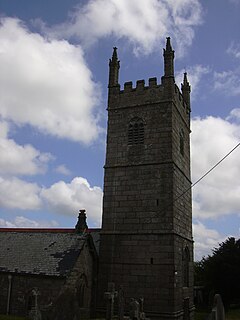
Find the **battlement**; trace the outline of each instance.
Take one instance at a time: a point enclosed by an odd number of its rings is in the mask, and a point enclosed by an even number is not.
[[[148,79],[148,85],[145,84],[145,80],[141,79],[136,81],[136,85],[134,86],[132,81],[125,82],[122,90],[120,85],[116,86],[113,90],[109,92],[109,108],[113,109],[120,108],[125,108],[137,106],[141,105],[158,104],[162,102],[171,100],[174,102],[182,116],[187,120],[189,120],[190,109],[184,99],[183,94],[180,90],[178,86],[173,82],[167,85],[162,83],[158,83],[157,78],[153,77]],[[169,97],[169,85],[171,94]]]
[[[145,80],[137,80],[136,83],[136,87],[133,87],[133,85],[132,81],[126,82],[124,84],[124,90],[119,91],[121,92],[121,93],[133,91],[147,89],[152,88],[157,86],[157,78],[155,77],[153,78],[149,78],[148,82],[148,86],[145,86]]]
[[[125,82],[122,89],[119,83],[119,73],[120,63],[117,54],[117,48],[114,48],[112,58],[109,63],[109,84],[108,86],[109,90],[108,109],[114,109],[114,110],[122,108],[124,109],[129,108],[136,107],[141,105],[143,108],[151,106],[158,106],[171,101],[181,115],[189,126],[190,114],[190,96],[191,88],[187,79],[187,74],[185,71],[182,85],[181,86],[181,92],[175,83],[174,74],[174,52],[171,47],[170,38],[167,38],[166,48],[164,50],[164,73],[159,84],[156,77],[148,78],[148,84],[145,84],[145,80],[141,79],[136,81],[136,85],[134,86],[132,81]]]

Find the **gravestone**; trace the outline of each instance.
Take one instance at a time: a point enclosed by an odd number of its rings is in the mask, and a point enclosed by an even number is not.
[[[118,318],[119,320],[123,320],[124,318],[124,314],[125,304],[124,293],[123,288],[121,285],[118,292]]]
[[[225,320],[225,312],[224,307],[220,294],[215,294],[213,302],[213,306],[210,319],[213,320]]]
[[[133,298],[131,298],[130,305],[130,319],[135,320],[140,320],[140,305],[138,301]]]
[[[29,318],[32,320],[40,320],[42,319],[41,314],[41,312],[39,308],[38,302],[38,298],[39,294],[38,290],[33,289],[32,292],[32,294],[34,298],[34,306],[33,304],[32,308],[29,313]]]
[[[113,282],[109,282],[108,285],[108,291],[104,293],[104,297],[106,302],[106,320],[112,320],[114,315],[114,305],[115,299],[118,295],[118,293],[119,292],[115,291],[115,284]]]

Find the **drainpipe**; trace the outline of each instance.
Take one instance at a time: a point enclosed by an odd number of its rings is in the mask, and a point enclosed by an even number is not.
[[[7,313],[5,314],[9,315],[10,307],[11,292],[12,286],[12,275],[10,275],[12,274],[8,275],[8,279],[9,283],[8,290],[7,305]]]

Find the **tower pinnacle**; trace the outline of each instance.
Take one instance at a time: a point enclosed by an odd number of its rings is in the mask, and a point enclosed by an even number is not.
[[[174,50],[172,50],[171,41],[170,42],[170,37],[167,37],[166,45],[166,49],[163,49],[164,63],[164,77],[170,77],[174,78]]]
[[[183,84],[182,82],[181,87],[183,98],[188,107],[190,108],[190,97],[191,87],[188,81],[187,76],[187,72],[184,73]]]
[[[109,59],[109,84],[108,86],[109,88],[114,87],[118,85],[118,78],[119,74],[120,62],[118,59],[117,53],[117,49],[115,46],[113,49],[112,59]]]

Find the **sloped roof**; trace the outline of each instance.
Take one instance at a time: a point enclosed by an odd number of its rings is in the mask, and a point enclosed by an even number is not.
[[[25,274],[56,276],[65,276],[73,267],[81,251],[86,240],[86,235],[77,234],[73,232],[65,230],[57,230],[39,229],[14,230],[0,229],[0,272],[15,272]]]

